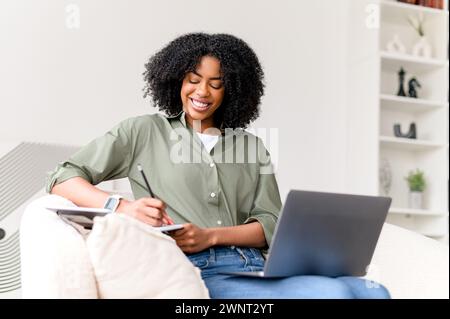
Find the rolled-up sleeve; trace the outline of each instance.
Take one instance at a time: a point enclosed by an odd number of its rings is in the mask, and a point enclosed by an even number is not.
[[[247,219],[244,223],[248,223],[253,221],[257,221],[262,225],[267,245],[270,246],[275,228],[282,205],[275,175],[269,152],[265,148],[261,141],[258,146],[259,150],[260,170],[256,192],[252,208]]]
[[[98,184],[103,181],[116,179],[128,176],[129,167],[132,155],[132,145],[130,137],[131,129],[131,125],[130,120],[125,120],[106,133],[106,134],[94,140],[79,150],[66,161],[59,163],[55,169],[47,174],[46,187],[46,192],[50,193],[52,188],[56,185],[74,177],[80,177],[94,185]]]

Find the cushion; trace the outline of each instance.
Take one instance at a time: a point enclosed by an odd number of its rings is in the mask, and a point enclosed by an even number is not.
[[[95,273],[100,298],[209,298],[208,291],[201,277],[199,269],[194,266],[179,248],[171,237],[156,230],[152,227],[124,214],[112,214],[105,217],[95,217],[93,228],[87,239],[87,245]]]
[[[61,206],[74,205],[71,201],[56,195],[49,195],[37,199],[27,206],[22,217],[20,231],[21,267],[22,297],[29,298],[97,298],[97,291],[94,273],[84,238],[76,229],[62,220],[56,213],[45,208],[48,205]]]
[[[371,264],[369,271],[368,278],[381,283],[389,290],[393,298],[442,298],[449,299],[449,246],[437,241],[400,227],[385,223],[382,230]]]

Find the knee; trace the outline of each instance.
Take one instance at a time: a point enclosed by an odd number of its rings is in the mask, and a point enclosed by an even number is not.
[[[330,277],[327,281],[323,290],[323,297],[320,298],[333,299],[353,299],[356,297],[355,296],[352,290],[349,286],[342,282],[336,279],[332,279]]]

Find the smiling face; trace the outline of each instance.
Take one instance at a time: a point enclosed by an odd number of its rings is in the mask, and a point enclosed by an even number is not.
[[[201,132],[215,125],[213,114],[220,106],[223,100],[224,94],[224,88],[221,75],[220,62],[217,58],[209,56],[203,56],[195,71],[187,73],[182,82],[181,97],[183,108],[186,114],[186,120],[191,127],[193,127],[193,122],[197,120],[201,121]]]

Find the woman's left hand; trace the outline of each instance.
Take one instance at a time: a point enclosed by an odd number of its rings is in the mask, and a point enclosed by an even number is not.
[[[172,238],[176,241],[177,245],[181,248],[183,252],[188,253],[194,253],[199,252],[210,247],[214,245],[213,233],[212,229],[202,228],[190,223],[183,225],[183,229],[177,230],[170,234]]]

